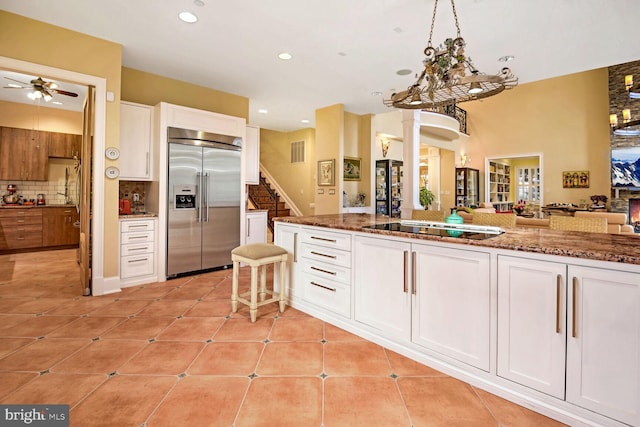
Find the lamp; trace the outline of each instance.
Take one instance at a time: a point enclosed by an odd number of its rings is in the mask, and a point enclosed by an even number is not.
[[[432,44],[432,38],[438,1],[435,0],[428,43],[424,51],[425,57],[423,61],[424,67],[416,82],[406,90],[392,94],[390,98],[383,101],[386,106],[407,109],[429,109],[434,110],[441,107],[467,101],[485,98],[501,93],[504,89],[510,89],[517,86],[518,80],[506,66],[496,75],[487,75],[478,71],[464,52],[465,42],[461,35],[454,0],[451,1],[457,33],[454,39],[449,38],[436,49]]]
[[[381,145],[383,158],[386,158],[388,152],[389,146],[389,140],[383,139],[381,141]]]

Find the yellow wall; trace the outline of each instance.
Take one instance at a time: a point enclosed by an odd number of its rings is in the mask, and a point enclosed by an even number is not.
[[[148,105],[154,105],[163,102],[244,118],[248,120],[249,114],[249,99],[247,98],[192,84],[129,68],[122,67],[122,100]]]
[[[563,202],[579,204],[581,199],[589,200],[591,194],[610,194],[609,134],[608,113],[609,106],[607,69],[597,69],[518,86],[514,89],[484,100],[466,103],[460,106],[467,111],[472,163],[468,166],[480,169],[484,177],[484,158],[543,153],[542,165],[544,193],[543,203]],[[589,170],[591,185],[585,189],[562,189],[562,171]]]
[[[335,186],[317,186],[316,188],[324,192],[322,194],[316,194],[315,201],[315,214],[319,215],[326,214],[334,214],[339,212],[342,204],[342,195],[340,191],[344,137],[344,107],[341,103],[333,106],[326,107],[316,110],[316,160],[319,161],[332,159],[335,161],[334,180]],[[335,194],[329,194],[331,189]]]
[[[44,107],[31,104],[26,104],[0,101],[0,126],[28,129],[33,129],[54,132],[77,134],[82,134],[82,113],[78,112]]]
[[[315,146],[315,129],[308,128],[286,133],[261,128],[260,137],[260,162],[273,177],[281,188],[283,189],[303,215],[314,215],[314,210],[312,206],[315,200],[316,167]],[[290,143],[301,140],[305,141],[305,162],[292,164],[290,160]]]

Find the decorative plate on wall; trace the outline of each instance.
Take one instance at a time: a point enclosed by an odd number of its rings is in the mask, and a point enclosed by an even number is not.
[[[118,149],[114,147],[107,147],[105,151],[105,155],[108,159],[113,160],[115,160],[119,158],[120,153]]]
[[[107,177],[108,178],[113,179],[118,177],[120,173],[119,169],[118,168],[114,166],[110,166],[105,169],[105,174]]]

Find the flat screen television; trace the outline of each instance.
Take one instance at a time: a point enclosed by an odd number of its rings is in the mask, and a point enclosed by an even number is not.
[[[640,147],[625,147],[612,149],[611,162],[611,173],[612,187],[616,188],[635,187],[640,188]]]

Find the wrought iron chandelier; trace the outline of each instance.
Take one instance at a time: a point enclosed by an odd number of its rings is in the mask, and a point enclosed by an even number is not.
[[[504,89],[510,89],[517,86],[518,80],[506,66],[496,75],[489,75],[479,72],[473,65],[470,58],[464,54],[465,42],[462,38],[454,1],[451,2],[457,33],[454,39],[449,38],[436,49],[432,44],[432,39],[438,1],[435,0],[430,32],[427,46],[424,50],[425,58],[423,62],[424,68],[416,82],[405,90],[397,93],[392,94],[391,98],[383,101],[386,106],[407,109],[423,109],[436,110],[442,107],[468,101],[485,98],[501,93]]]
[[[623,121],[619,124],[617,113],[610,114],[609,118],[610,122],[611,130],[614,135],[627,137],[636,136],[640,136],[640,119],[631,120],[631,110],[627,104],[627,101],[632,100],[640,99],[640,86],[633,88],[633,75],[625,75],[625,81],[626,99],[622,114]]]

